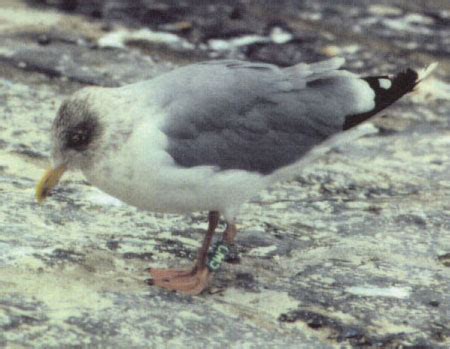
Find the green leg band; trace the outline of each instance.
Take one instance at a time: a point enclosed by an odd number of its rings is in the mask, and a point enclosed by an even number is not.
[[[216,272],[220,267],[222,263],[225,259],[229,253],[230,249],[228,245],[222,241],[219,241],[215,243],[212,253],[209,255],[209,259],[207,263],[208,270],[212,272]]]

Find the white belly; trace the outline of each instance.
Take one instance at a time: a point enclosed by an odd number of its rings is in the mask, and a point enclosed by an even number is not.
[[[237,170],[218,171],[211,166],[200,166],[189,168],[178,167],[168,153],[164,151],[165,143],[165,135],[158,131],[142,127],[130,137],[126,144],[120,149],[97,160],[94,166],[83,172],[91,183],[107,193],[127,203],[140,208],[154,211],[180,213],[208,210],[216,210],[224,214],[226,219],[234,219],[241,204],[251,198],[269,183],[263,175]]]

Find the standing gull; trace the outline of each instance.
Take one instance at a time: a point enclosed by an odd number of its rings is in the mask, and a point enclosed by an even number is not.
[[[340,57],[313,64],[300,64],[284,69],[268,64],[229,60],[204,62],[179,68],[150,80],[115,88],[88,87],[77,92],[62,104],[52,125],[52,153],[53,167],[43,177],[37,187],[36,195],[39,202],[46,198],[66,170],[79,168],[93,185],[125,202],[140,208],[154,211],[180,213],[196,211],[209,211],[209,225],[194,267],[189,270],[150,268],[153,285],[189,294],[198,294],[203,291],[233,242],[237,232],[235,222],[240,206],[260,191],[277,182],[291,179],[305,166],[331,145],[353,139],[357,133],[353,127],[368,119],[410,91],[434,68],[434,64],[420,73],[410,69],[395,76],[375,76],[361,78],[347,71],[339,70],[345,61]],[[208,259],[208,251],[221,214],[227,223],[221,242],[217,244],[212,255]]]

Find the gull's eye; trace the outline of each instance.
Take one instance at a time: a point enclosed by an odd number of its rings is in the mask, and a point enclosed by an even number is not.
[[[66,147],[76,150],[81,151],[86,149],[91,141],[92,137],[93,129],[89,123],[81,123],[67,132],[66,139]]]

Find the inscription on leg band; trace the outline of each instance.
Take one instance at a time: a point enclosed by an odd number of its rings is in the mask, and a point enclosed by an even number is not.
[[[208,269],[212,272],[214,272],[218,270],[228,254],[230,250],[229,246],[225,243],[223,241],[219,241],[215,243],[212,253],[209,255],[209,259],[207,265]]]

